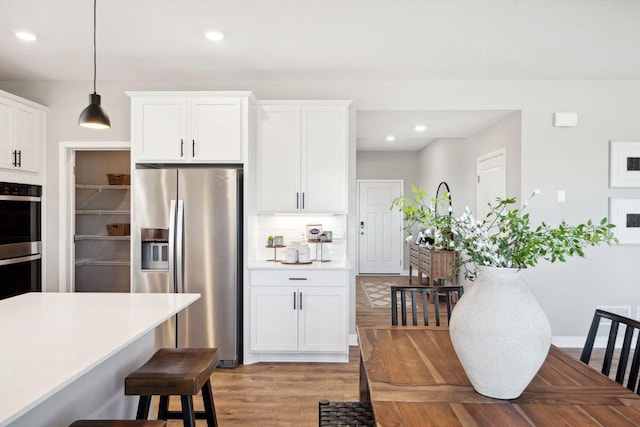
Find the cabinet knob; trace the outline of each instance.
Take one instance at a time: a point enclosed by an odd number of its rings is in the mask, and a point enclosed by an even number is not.
[[[182,139],[180,140],[181,144],[180,153],[180,157],[183,157],[184,155],[184,140]]]

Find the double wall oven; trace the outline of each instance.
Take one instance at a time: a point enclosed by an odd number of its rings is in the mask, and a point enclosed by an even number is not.
[[[35,185],[0,182],[0,300],[28,292],[41,291],[42,282],[41,275],[41,208],[42,186]]]

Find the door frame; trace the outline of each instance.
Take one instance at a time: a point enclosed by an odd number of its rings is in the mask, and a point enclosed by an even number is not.
[[[59,187],[59,203],[58,252],[59,256],[58,263],[58,292],[74,292],[75,266],[75,254],[73,238],[75,231],[75,160],[77,151],[118,151],[131,150],[131,143],[127,141],[60,141],[59,146]]]
[[[360,242],[359,233],[360,211],[360,183],[380,183],[384,182],[389,183],[396,183],[400,184],[400,196],[404,196],[404,179],[357,179],[356,182],[356,231],[356,256],[357,274],[360,274]],[[404,219],[401,217],[400,222],[401,227],[399,231],[400,235],[399,245],[400,255],[400,274],[402,275],[404,271]]]
[[[479,188],[480,164],[481,162],[494,157],[501,155],[503,164],[503,178],[505,193],[506,198],[507,180],[507,151],[505,146],[501,148],[496,150],[479,156],[476,159],[476,205],[475,210],[476,214],[480,211]]]

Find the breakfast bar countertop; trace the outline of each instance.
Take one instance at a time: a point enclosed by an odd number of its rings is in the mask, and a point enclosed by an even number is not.
[[[29,293],[0,301],[0,323],[5,326],[0,330],[0,342],[4,343],[0,356],[0,427],[11,423],[121,351],[173,315],[200,298],[200,294],[74,293]]]

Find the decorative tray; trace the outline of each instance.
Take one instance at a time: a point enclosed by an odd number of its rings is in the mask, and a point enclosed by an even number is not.
[[[293,265],[305,265],[312,264],[313,261],[303,262],[297,262],[291,263],[284,261],[286,260],[282,260],[278,262],[281,262],[282,264]]]

